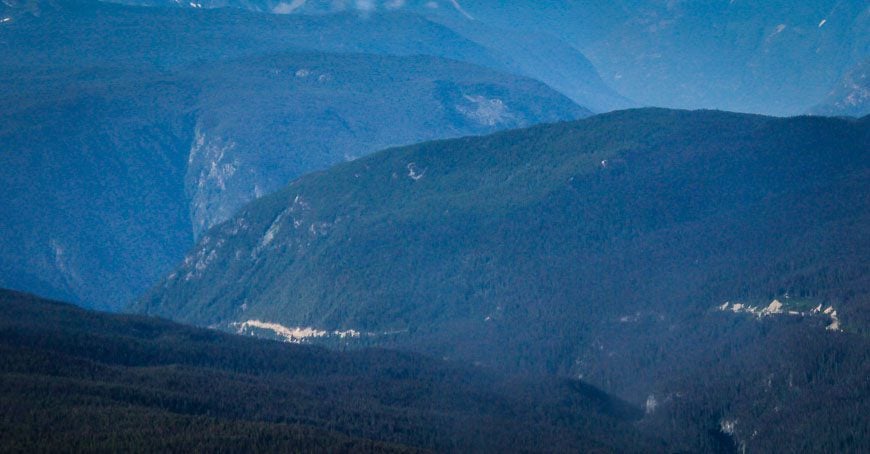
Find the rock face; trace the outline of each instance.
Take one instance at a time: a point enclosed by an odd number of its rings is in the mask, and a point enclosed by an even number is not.
[[[255,14],[236,10],[205,11],[138,8],[92,2],[34,2],[38,9],[7,8],[15,18],[4,24],[0,38],[8,52],[0,54],[0,121],[0,177],[6,186],[0,198],[4,237],[0,241],[0,285],[67,299],[90,306],[116,309],[154,285],[208,228],[230,217],[243,204],[278,188],[302,174],[344,162],[386,147],[427,140],[476,134],[586,116],[590,112],[541,83],[456,61],[424,56],[386,56],[395,49],[388,38],[370,46],[377,54],[334,54],[316,50],[288,52],[289,43],[335,48],[353,36],[364,36],[357,17],[304,18]],[[412,18],[388,22],[398,29],[394,44],[413,32],[448,47],[452,56],[485,59],[485,50],[437,25]]]
[[[823,102],[811,109],[810,113],[819,115],[850,116],[860,117],[870,114],[870,73],[870,57],[867,60],[846,72],[842,78],[827,96]]]
[[[731,312],[738,314],[743,313],[750,314],[760,319],[764,317],[783,315],[797,317],[825,317],[829,318],[829,324],[824,328],[829,331],[841,331],[839,318],[836,311],[832,305],[822,311],[822,303],[813,309],[806,311],[800,310],[796,307],[786,305],[775,298],[770,304],[763,308],[741,303],[733,303],[727,302],[718,307],[719,311]]]
[[[187,194],[190,200],[190,214],[193,233],[196,237],[215,224],[227,219],[238,204],[257,198],[263,194],[255,190],[242,195],[232,202],[226,199],[228,181],[234,177],[242,164],[233,154],[236,143],[232,140],[211,139],[202,132],[202,125],[197,125],[194,132],[194,139],[188,160],[187,177]]]

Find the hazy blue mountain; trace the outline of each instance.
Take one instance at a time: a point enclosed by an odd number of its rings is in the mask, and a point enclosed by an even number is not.
[[[3,23],[3,40],[10,48],[4,59],[5,64],[75,65],[96,64],[110,60],[114,63],[144,64],[164,69],[216,60],[223,60],[274,52],[305,49],[338,53],[366,53],[401,56],[429,55],[476,63],[483,66],[497,66],[497,61],[486,49],[443,26],[414,14],[397,14],[387,17],[375,16],[364,22],[353,13],[311,17],[307,16],[267,15],[238,10],[222,10],[139,8],[104,3],[94,0],[30,0],[27,7],[4,7],[10,20]],[[126,33],[107,33],[122,28]],[[55,33],[44,33],[51,26]]]
[[[564,94],[579,104],[598,112],[633,107],[634,103],[618,94],[603,82],[594,67],[581,52],[552,35],[529,30],[519,30],[492,26],[469,15],[458,3],[423,1],[373,1],[357,2],[322,0],[297,1],[247,0],[206,0],[198,2],[186,2],[171,0],[122,0],[118,3],[190,9],[232,8],[283,15],[291,14],[303,21],[316,21],[336,15],[347,18],[357,35],[349,39],[333,41],[332,37],[326,37],[324,43],[302,42],[301,46],[321,48],[334,45],[351,46],[362,52],[382,52],[384,47],[381,41],[398,42],[396,34],[408,35],[407,39],[389,50],[390,53],[404,52],[398,48],[403,46],[415,48],[416,53],[449,57],[540,80]],[[439,24],[485,49],[485,56],[468,52],[456,53],[456,41],[425,32],[426,28]],[[423,25],[419,34],[412,28],[403,30],[401,23],[410,20],[408,16],[412,16]]]
[[[870,324],[870,289],[866,257],[870,252],[868,188],[870,121],[811,117],[784,119],[708,111],[691,112],[652,109],[617,112],[573,122],[389,150],[301,178],[276,194],[258,200],[207,233],[174,272],[137,304],[137,311],[226,330],[316,341],[350,330],[361,333],[357,344],[402,347],[515,372],[540,372],[579,376],[648,408],[651,416],[643,423],[672,432],[686,450],[711,449],[722,437],[760,449],[827,450],[870,443],[862,434],[868,422],[867,335]],[[778,431],[778,412],[788,416],[790,431]],[[806,430],[814,436],[788,437]]]
[[[635,102],[621,96],[603,82],[591,62],[573,47],[547,34],[490,26],[478,20],[471,20],[461,14],[432,13],[426,10],[426,15],[436,22],[444,24],[462,35],[485,47],[498,58],[505,70],[539,80],[567,96],[579,104],[597,112],[604,112],[638,106]]]
[[[870,5],[860,0],[638,0],[594,1],[390,0],[5,0],[0,3],[0,391],[0,451],[720,452],[870,452],[870,136],[866,76],[870,52]],[[810,113],[792,119],[714,110],[618,109],[635,105],[607,84],[645,105],[722,108],[769,114]],[[141,313],[115,316],[4,289],[18,288],[92,307]]]
[[[870,56],[870,7],[865,0],[814,0],[806,1],[774,0],[759,2],[740,0],[625,0],[604,2],[592,0],[554,1],[550,2],[463,0],[462,7],[479,20],[510,29],[553,34],[579,49],[592,61],[606,83],[622,94],[644,105],[686,108],[710,108],[774,114],[800,114],[819,102],[846,70]]]
[[[195,92],[189,84],[157,72],[110,67],[63,70],[7,69],[0,77],[0,150],[0,179],[6,189],[0,195],[0,245],[0,281],[5,286],[33,291],[108,308],[113,299],[126,300],[151,284],[169,264],[178,259],[193,241],[188,202],[183,185],[195,121],[189,107],[195,103]]]
[[[546,378],[508,379],[485,370],[451,362],[383,350],[369,350],[344,353],[308,346],[288,345],[181,326],[163,320],[89,312],[73,306],[0,289],[0,449],[7,451],[59,450],[118,451],[339,451],[343,452],[496,451],[554,452],[559,451],[647,452],[661,450],[665,445],[641,434],[633,425],[642,415],[642,411],[577,380]]]
[[[1,25],[0,40],[8,51],[0,55],[0,97],[4,106],[0,110],[0,177],[7,189],[0,198],[3,231],[0,284],[105,308],[134,298],[166,273],[203,230],[225,219],[247,201],[278,188],[301,174],[390,146],[493,131],[585,116],[589,112],[541,83],[438,57],[283,51],[305,39],[315,43],[324,34],[339,43],[353,35],[356,18],[339,17],[307,19],[233,11],[203,11],[137,8],[88,2],[37,2],[39,14],[22,13]],[[389,22],[401,29],[466,43],[452,47],[455,54],[483,52],[480,47],[437,25],[409,15],[406,22]],[[393,46],[384,42],[383,54]]]
[[[471,30],[474,37],[499,36],[493,42],[509,50],[526,73],[572,96],[572,78],[559,72],[568,68],[558,62],[581,61],[575,58],[562,58],[545,36],[578,50],[590,59],[606,84],[641,105],[681,108],[711,108],[781,115],[802,113],[820,101],[845,71],[870,56],[870,8],[865,0],[814,0],[808,1],[774,0],[761,3],[742,0],[626,0],[614,1],[582,0],[539,2],[524,0],[497,1],[491,0],[368,0],[364,1],[300,0],[204,0],[200,2],[176,2],[172,0],[129,0],[146,4],[173,4],[185,7],[232,7],[287,14],[322,14],[351,11],[366,19],[386,12],[409,11],[449,23],[462,33]],[[597,108],[581,95],[574,100]],[[588,85],[585,70],[577,80]]]
[[[842,78],[828,94],[822,102],[810,110],[811,114],[839,116],[841,115],[858,117],[870,114],[870,78],[868,74],[870,70],[870,59],[867,60],[846,72]]]

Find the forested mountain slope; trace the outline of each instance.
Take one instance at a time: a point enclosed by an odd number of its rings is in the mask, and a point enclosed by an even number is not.
[[[644,452],[663,449],[664,444],[639,434],[632,424],[641,416],[641,411],[576,380],[511,380],[469,366],[384,350],[335,352],[316,347],[290,345],[180,326],[163,320],[89,312],[69,305],[3,290],[0,297],[0,449],[6,451],[63,450],[112,451],[342,451],[389,452],[450,451],[599,451]]]
[[[856,399],[825,409],[846,417],[851,432],[835,432],[830,417],[816,448],[834,448],[868,422],[860,414],[867,405],[865,371],[870,304],[866,255],[870,254],[868,187],[869,121],[804,117],[784,119],[709,111],[694,112],[649,109],[608,113],[579,121],[389,150],[301,178],[278,193],[255,202],[204,236],[181,265],[136,305],[136,310],[197,324],[300,340],[328,340],[334,332],[358,331],[357,343],[396,346],[480,363],[508,371],[531,371],[580,376],[640,404],[684,394],[680,380],[695,384],[691,409],[663,418],[717,433],[729,410],[750,405],[749,394],[725,390],[765,381],[753,375],[766,368],[741,366],[747,355],[767,364],[773,377],[793,377],[770,383],[779,391],[765,395],[768,410],[790,408],[796,427],[812,426],[817,419],[801,409],[808,396],[847,393]],[[784,442],[768,421],[743,409],[734,417],[758,426],[731,432],[739,443],[770,447]],[[795,338],[830,347],[837,360],[821,361],[825,354],[785,340]],[[714,379],[713,371],[734,366],[739,378],[733,384]],[[807,382],[795,392],[795,374],[805,374]],[[812,377],[855,386],[827,387]],[[759,355],[760,346],[769,344],[770,357]],[[687,449],[699,449],[697,438],[687,441]],[[782,362],[789,352],[801,360]]]

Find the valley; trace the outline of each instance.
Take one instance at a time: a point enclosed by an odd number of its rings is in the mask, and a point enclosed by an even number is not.
[[[2,94],[0,175],[9,189],[0,199],[0,215],[7,220],[2,241],[0,285],[107,309],[119,310],[169,270],[205,230],[231,216],[243,204],[277,189],[296,177],[390,146],[585,117],[591,113],[539,82],[433,56],[367,54],[335,44],[320,46],[340,53],[302,49],[301,35],[311,40],[324,30],[339,43],[362,29],[343,15],[311,23],[299,19],[222,11],[205,12],[132,8],[94,2],[44,1],[39,16],[23,14],[5,28],[0,39],[11,51],[0,57]],[[424,27],[416,18],[402,19],[403,31],[443,43],[457,41],[448,56],[485,54],[483,49],[430,23]],[[396,46],[406,42],[402,35],[395,37]],[[162,29],[172,30],[179,35],[171,38]]]
[[[870,7],[862,0],[533,1],[521,0],[2,0],[0,12],[0,452],[312,452],[867,453],[870,445],[870,123],[866,75],[870,52]]]

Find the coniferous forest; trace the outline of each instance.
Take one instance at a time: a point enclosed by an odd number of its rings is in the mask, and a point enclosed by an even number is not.
[[[3,0],[0,4],[0,452],[29,452],[869,453],[870,449],[870,9],[866,0],[508,0]]]

